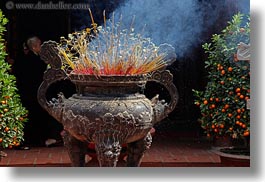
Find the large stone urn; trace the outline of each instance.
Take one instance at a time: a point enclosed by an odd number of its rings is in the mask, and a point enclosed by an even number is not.
[[[62,65],[61,58],[56,48],[56,42],[48,41],[43,44],[40,53],[42,60],[51,66],[44,74],[43,81],[39,88],[38,95],[38,100],[40,104],[44,109],[64,126],[65,133],[63,137],[65,146],[67,149],[73,166],[84,166],[87,147],[89,142],[94,142],[98,160],[100,166],[116,166],[121,149],[121,145],[126,143],[128,152],[127,161],[127,166],[140,166],[141,160],[145,151],[151,146],[152,139],[150,131],[154,124],[162,120],[173,110],[177,103],[178,99],[178,93],[176,88],[173,83],[173,77],[171,73],[166,70],[154,72],[150,74],[131,76],[104,76],[69,74],[60,68]],[[76,94],[69,98],[67,100],[62,93],[58,93],[58,98],[47,101],[46,96],[46,92],[50,85],[56,82],[65,79],[70,79],[76,86]],[[143,94],[147,81],[154,81],[160,83],[166,87],[172,99],[169,104],[164,101],[160,101],[157,96],[150,100]]]

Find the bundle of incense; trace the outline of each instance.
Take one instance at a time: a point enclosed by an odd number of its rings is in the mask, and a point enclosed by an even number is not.
[[[103,13],[104,21],[104,27],[96,25],[91,10],[89,10],[92,24],[90,28],[87,28],[79,32],[75,32],[68,35],[68,39],[61,37],[60,43],[58,47],[59,52],[63,58],[63,69],[75,74],[106,75],[135,75],[146,74],[165,67],[176,58],[175,50],[170,44],[162,44],[157,46],[152,42],[150,38],[145,38],[140,34],[135,32],[134,27],[133,29],[134,17],[129,29],[121,29],[122,15],[117,23],[114,20],[114,12],[111,20],[107,23],[105,14],[105,10]]]

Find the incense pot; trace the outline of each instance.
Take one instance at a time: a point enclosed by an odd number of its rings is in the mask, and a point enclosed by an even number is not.
[[[178,92],[173,83],[173,76],[168,70],[156,71],[149,74],[130,76],[103,76],[72,74],[67,74],[62,68],[62,61],[56,48],[56,42],[49,41],[42,44],[40,56],[45,63],[51,66],[44,74],[43,81],[38,90],[38,100],[41,106],[53,117],[64,126],[65,133],[63,137],[64,144],[68,151],[72,166],[85,166],[85,157],[89,142],[94,142],[98,160],[100,166],[116,167],[122,144],[127,144],[127,166],[140,166],[141,160],[146,150],[151,146],[152,138],[150,131],[154,124],[167,117],[169,113],[173,111],[178,101]],[[70,79],[76,86],[76,94],[66,99],[62,93],[58,93],[58,98],[47,102],[46,93],[51,84],[64,79]],[[169,92],[171,99],[168,104],[163,100],[160,101],[157,96],[150,100],[142,93],[148,81],[153,81],[162,84]]]

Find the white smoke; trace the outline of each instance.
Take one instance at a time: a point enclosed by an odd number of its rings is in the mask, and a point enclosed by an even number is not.
[[[176,50],[176,54],[180,57],[188,55],[193,47],[201,44],[203,40],[202,37],[205,32],[218,22],[218,18],[224,16],[228,16],[232,17],[233,13],[238,10],[244,13],[249,13],[249,0],[129,0],[114,11],[114,13],[117,20],[122,14],[122,22],[127,29],[132,23],[133,16],[135,16],[134,28],[136,32],[142,33],[144,27],[144,33],[146,37],[150,37],[155,44],[169,43],[174,46]]]

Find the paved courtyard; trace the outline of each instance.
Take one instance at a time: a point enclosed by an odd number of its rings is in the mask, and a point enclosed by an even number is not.
[[[211,151],[211,143],[204,139],[194,137],[178,137],[180,136],[158,134],[156,133],[153,137],[153,142],[151,147],[146,153],[141,164],[141,167],[200,167],[221,166],[219,157]],[[1,162],[0,161],[0,166],[6,166],[45,167],[63,167],[70,166],[70,160],[67,152],[64,146],[56,146],[54,147],[33,147],[29,150],[22,150],[6,149],[3,151],[7,153],[7,157],[3,158]],[[87,161],[86,166],[90,167],[94,167],[98,166],[97,160],[92,157],[87,157]],[[117,166],[120,167],[125,166],[126,156],[124,159],[120,159]]]

